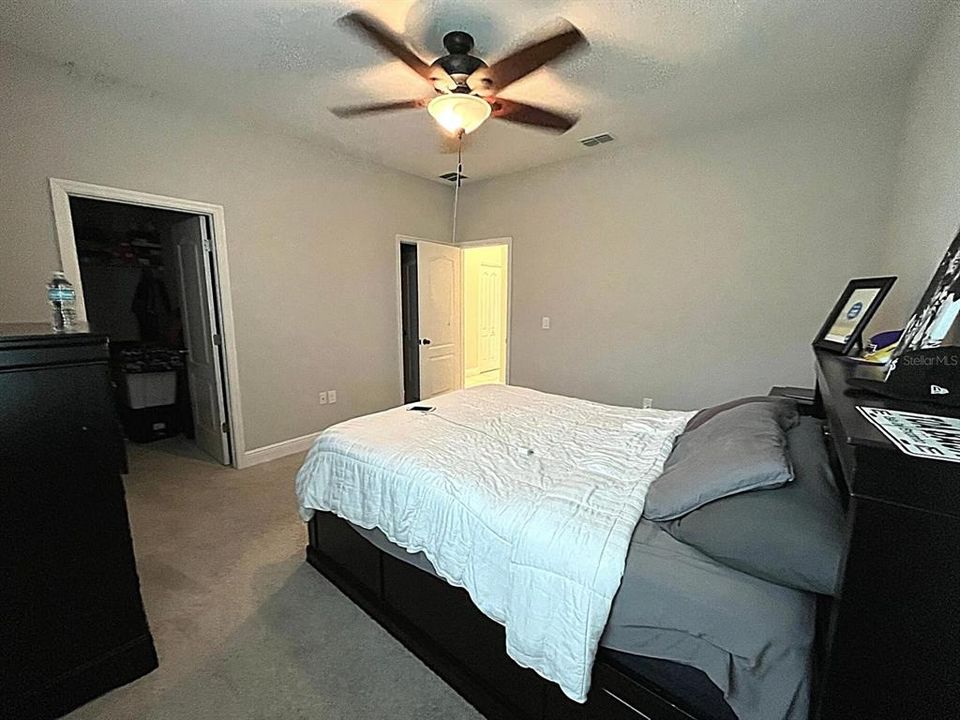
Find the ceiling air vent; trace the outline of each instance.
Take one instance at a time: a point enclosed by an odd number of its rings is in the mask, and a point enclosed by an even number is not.
[[[593,147],[601,144],[610,142],[614,140],[614,137],[608,133],[602,133],[597,135],[581,139],[579,142],[586,147]]]
[[[440,175],[438,177],[447,181],[451,182],[455,182],[457,179],[457,174],[454,170]],[[462,181],[468,179],[468,176],[461,174],[460,177]]]

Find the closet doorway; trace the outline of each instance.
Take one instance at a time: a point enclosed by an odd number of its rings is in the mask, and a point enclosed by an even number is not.
[[[506,384],[509,380],[510,274],[510,237],[451,244],[404,236],[397,236],[397,307],[400,367],[404,404],[416,402],[457,389],[492,383]]]
[[[225,329],[221,309],[221,286],[214,249],[212,216],[204,213],[70,194],[60,200],[69,215],[57,218],[64,270],[77,289],[79,319],[109,337],[118,414],[128,440],[144,445],[155,442],[226,465],[235,460],[230,424],[227,360],[224,350]]]

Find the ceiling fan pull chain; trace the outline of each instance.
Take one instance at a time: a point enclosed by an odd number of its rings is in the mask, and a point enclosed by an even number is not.
[[[463,130],[457,133],[457,187],[460,188],[460,180],[463,176]]]
[[[452,242],[457,243],[457,221],[458,209],[459,191],[461,183],[462,173],[462,144],[464,132],[461,128],[457,135],[458,139],[458,148],[457,157],[458,159],[455,188],[455,197],[453,215]]]

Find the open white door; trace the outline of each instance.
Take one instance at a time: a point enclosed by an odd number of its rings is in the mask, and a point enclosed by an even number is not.
[[[187,366],[196,441],[199,448],[226,466],[230,461],[219,340],[216,327],[216,310],[211,279],[210,241],[204,217],[196,216],[180,222],[172,227],[172,238],[176,242],[181,298],[181,314],[188,353]]]
[[[477,368],[478,374],[492,374],[496,371],[499,381],[503,383],[502,370],[502,358],[504,349],[503,306],[504,292],[503,267],[481,264],[478,285],[478,347]]]
[[[463,283],[464,387],[471,387],[483,384],[506,382],[507,339],[509,304],[509,284],[508,280],[509,244],[483,244],[479,241],[462,247]]]
[[[461,319],[461,252],[459,248],[430,242],[420,242],[418,246],[418,299],[420,350],[420,398],[426,399],[436,395],[460,389],[462,377]]]

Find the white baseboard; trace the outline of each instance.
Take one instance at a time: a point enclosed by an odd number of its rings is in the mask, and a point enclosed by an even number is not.
[[[246,451],[240,456],[239,468],[245,468],[308,450],[320,432],[320,431],[309,434]]]

